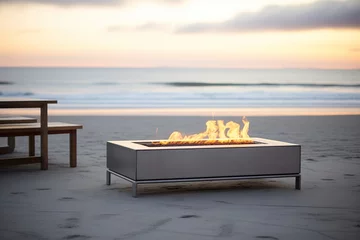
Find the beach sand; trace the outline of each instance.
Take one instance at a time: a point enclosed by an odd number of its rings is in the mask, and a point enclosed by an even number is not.
[[[302,191],[294,190],[294,178],[284,179],[267,179],[239,181],[195,183],[139,185],[139,198],[131,198],[131,184],[114,176],[111,186],[105,185],[106,155],[106,142],[112,140],[158,139],[165,138],[175,129],[189,134],[203,131],[208,117],[112,116],[56,116],[50,115],[49,120],[83,124],[84,128],[78,132],[78,168],[69,168],[68,143],[68,135],[49,135],[49,171],[40,171],[38,164],[19,166],[0,170],[0,239],[200,239],[359,239],[360,233],[360,116],[315,116],[247,117],[250,121],[250,136],[260,137],[301,144],[302,148]],[[15,155],[27,154],[27,138],[18,137]],[[241,122],[241,117],[218,117],[214,119]]]

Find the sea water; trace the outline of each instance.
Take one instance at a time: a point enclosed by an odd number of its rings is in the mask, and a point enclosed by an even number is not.
[[[173,68],[21,68],[8,68],[2,67],[0,71],[0,97],[16,97],[58,99],[58,103],[51,108],[74,109],[79,108],[83,109],[142,108],[228,108],[287,107],[324,108],[328,107],[345,108],[360,108],[360,70],[330,70],[308,69],[205,69]]]

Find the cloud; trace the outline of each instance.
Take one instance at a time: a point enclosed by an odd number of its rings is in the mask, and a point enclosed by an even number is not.
[[[157,0],[157,2],[160,2],[172,4],[179,4],[184,2],[187,0]]]
[[[137,26],[136,29],[137,30],[143,31],[150,30],[164,30],[168,27],[164,24],[154,23],[155,22],[151,22],[141,25]]]
[[[41,4],[54,5],[66,7],[72,6],[83,5],[94,6],[98,6],[105,5],[103,6],[112,5],[116,5],[128,3],[141,2],[152,2],[170,4],[175,4],[184,2],[186,0],[0,0],[0,4],[27,4],[34,3]]]
[[[126,30],[127,30],[129,29],[125,26],[123,25],[111,25],[113,26],[108,26],[107,29],[108,32],[118,32]]]
[[[351,52],[360,52],[360,48],[352,48],[348,50]]]
[[[65,6],[86,5],[115,5],[123,2],[123,0],[0,0],[0,4],[25,4],[34,3],[52,5]]]
[[[303,30],[330,28],[349,28],[360,29],[360,0],[341,1],[343,2],[327,0],[329,1],[320,1],[310,4],[297,5],[279,6],[267,6],[260,11],[255,13],[241,13],[229,20],[221,23],[197,23],[179,27],[176,32],[185,33],[191,33],[212,31],[219,32],[239,32],[262,31],[280,31]]]
[[[149,22],[147,23],[133,27],[131,27],[124,25],[112,25],[107,27],[106,30],[111,33],[121,32],[126,31],[147,31],[156,30],[160,31],[165,30],[169,30],[170,26],[165,24],[162,24],[154,22]]]
[[[16,32],[19,34],[33,34],[40,33],[44,30],[40,29],[22,29]]]

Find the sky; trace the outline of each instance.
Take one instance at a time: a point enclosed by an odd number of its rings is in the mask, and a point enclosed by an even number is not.
[[[24,66],[108,67],[174,67],[229,68],[314,68],[337,69],[360,69],[360,0],[253,0],[249,1],[231,0],[0,0],[0,66]]]

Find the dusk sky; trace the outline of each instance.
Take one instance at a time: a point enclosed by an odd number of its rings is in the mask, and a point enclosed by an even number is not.
[[[339,1],[283,0],[253,0],[249,1],[229,0],[95,0],[0,0],[0,66],[18,66],[121,67],[208,67],[231,68],[324,68],[345,69],[360,68],[360,0]]]

